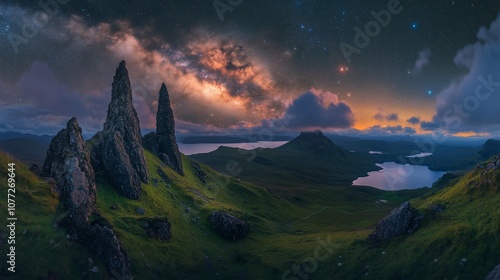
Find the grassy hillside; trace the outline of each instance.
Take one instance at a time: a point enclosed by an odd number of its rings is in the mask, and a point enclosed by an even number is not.
[[[430,193],[426,190],[387,192],[365,187],[337,187],[303,191],[290,201],[274,195],[263,189],[233,178],[225,177],[202,165],[208,176],[207,185],[201,181],[189,158],[183,157],[186,176],[180,176],[146,151],[151,178],[149,184],[144,184],[142,198],[138,201],[129,200],[118,195],[111,186],[98,177],[98,211],[109,221],[132,261],[132,274],[139,279],[279,279],[296,265],[313,258],[320,241],[330,240],[329,251],[320,251],[326,258],[308,268],[307,275],[312,279],[336,278],[341,279],[481,279],[500,261],[500,199],[498,193],[500,176],[498,170],[481,176],[483,165],[445,188]],[[67,240],[65,231],[54,226],[63,213],[58,207],[58,200],[48,184],[35,177],[19,162],[17,168],[17,207],[18,222],[17,239],[18,273],[14,279],[36,279],[53,271],[68,279],[107,279],[103,263],[76,242]],[[365,240],[378,221],[407,198],[425,215],[421,229],[411,236],[404,236],[379,244],[372,244]],[[213,210],[225,210],[249,222],[251,233],[247,239],[234,242],[223,239],[211,227],[207,218]],[[166,216],[171,224],[172,240],[164,242],[149,238],[142,227],[145,218]],[[6,181],[6,166],[12,159],[0,153],[0,180]],[[4,261],[6,250],[4,227],[0,231],[0,252]],[[446,206],[444,213],[432,213],[428,207],[439,203]],[[138,206],[146,210],[144,215],[136,213]],[[1,193],[6,193],[6,187],[3,183],[0,188]],[[6,201],[1,199],[0,206],[6,209]],[[2,267],[1,277],[9,275]],[[99,272],[91,272],[92,267],[97,267]],[[5,221],[5,210],[1,217]],[[463,258],[468,260],[460,265]]]
[[[98,177],[98,210],[110,223],[131,258],[133,275],[141,279],[229,279],[237,276],[242,279],[279,278],[290,266],[311,254],[318,238],[334,237],[335,242],[344,246],[355,236],[361,238],[366,235],[377,221],[402,201],[415,194],[409,193],[389,193],[369,188],[340,188],[306,193],[292,203],[262,189],[236,179],[223,176],[206,167],[202,167],[209,177],[205,185],[196,175],[190,160],[184,156],[185,176],[180,176],[162,163],[150,153],[146,152],[151,177],[150,184],[144,184],[142,198],[138,201],[129,200],[118,195],[111,186]],[[34,176],[23,165],[18,164],[18,206],[19,224],[17,236],[19,241],[18,252],[19,279],[35,279],[40,276],[46,276],[49,271],[55,271],[68,279],[79,277],[83,279],[106,279],[105,269],[98,259],[76,242],[67,240],[65,231],[54,226],[64,213],[57,207],[58,201],[50,186]],[[242,218],[250,224],[251,236],[244,240],[233,242],[222,239],[211,227],[207,218],[213,210],[224,210]],[[149,238],[142,228],[146,217],[167,217],[171,224],[172,240],[164,242]],[[11,159],[2,153],[0,162],[4,167]],[[5,168],[1,168],[0,180],[6,180]],[[143,216],[136,212],[138,206],[146,210]],[[4,257],[5,247],[2,239],[1,253]],[[6,187],[2,183],[0,191],[6,194]],[[94,267],[98,267],[100,272],[89,272]],[[0,200],[0,206],[6,208],[5,201]],[[388,203],[380,203],[379,199],[386,199]],[[5,237],[3,227],[1,233]]]
[[[500,197],[499,193],[500,181],[500,174],[498,170],[481,175],[484,170],[484,163],[474,170],[446,188],[413,200],[412,204],[424,214],[424,220],[421,228],[414,235],[399,237],[387,242],[376,245],[371,244],[363,239],[356,239],[347,250],[342,252],[345,262],[342,267],[329,267],[324,270],[342,279],[484,279],[490,270],[500,262]],[[430,210],[431,206],[439,204],[446,207],[443,213],[435,213]]]

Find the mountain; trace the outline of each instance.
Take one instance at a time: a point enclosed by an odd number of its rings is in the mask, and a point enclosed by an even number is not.
[[[309,155],[316,156],[328,161],[332,161],[341,162],[348,161],[348,156],[349,152],[336,145],[320,131],[315,131],[313,132],[302,132],[299,136],[285,144],[277,148],[277,150],[303,153]]]
[[[267,188],[285,196],[289,196],[292,187],[296,191],[302,188],[315,187],[337,186],[341,185],[350,186],[352,181],[370,171],[378,169],[368,157],[349,152],[336,145],[321,132],[303,132],[297,137],[286,144],[274,149],[267,149],[259,148],[252,150],[245,150],[236,148],[220,147],[211,153],[191,155],[191,158],[208,165],[218,171]]]
[[[500,153],[500,142],[499,140],[489,139],[483,144],[477,154],[478,160],[478,161],[482,161],[487,160]]]

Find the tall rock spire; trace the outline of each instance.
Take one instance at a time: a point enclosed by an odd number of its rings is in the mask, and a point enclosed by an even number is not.
[[[142,145],[142,140],[139,121],[136,110],[133,105],[131,88],[125,61],[122,61],[116,70],[112,86],[112,97],[108,108],[107,117],[103,131],[97,134],[93,140],[96,142],[95,149],[92,153],[94,167],[102,170],[107,181],[116,188],[119,193],[128,198],[133,199],[139,199],[141,191],[141,182],[147,183],[148,179],[148,171]]]
[[[156,117],[156,127],[157,125],[156,133],[158,140],[158,153],[161,159],[179,173],[183,175],[182,160],[176,141],[175,132],[175,124],[173,112],[170,103],[169,94],[165,84],[163,83],[159,92],[159,96],[158,109]]]

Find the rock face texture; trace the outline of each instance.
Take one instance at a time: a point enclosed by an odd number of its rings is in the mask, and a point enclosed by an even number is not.
[[[168,92],[165,84],[163,83],[160,90],[159,95],[158,111],[156,117],[157,128],[156,133],[158,140],[159,149],[158,152],[161,159],[179,173],[183,174],[181,156],[176,142],[175,133],[175,125],[173,112],[171,106]]]
[[[196,172],[196,176],[199,178],[202,183],[206,185],[208,182],[208,176],[198,163],[193,161],[192,164],[193,167]]]
[[[88,239],[86,242],[90,248],[90,250],[102,258],[109,272],[117,279],[132,279],[130,272],[130,261],[125,250],[117,238],[114,232],[110,229],[99,225],[94,225],[91,229],[88,235]]]
[[[49,147],[43,169],[43,176],[54,178],[57,190],[66,209],[70,211],[68,216],[70,225],[77,228],[85,226],[88,223],[90,215],[94,212],[97,198],[94,172],[91,165],[89,152],[83,139],[81,133],[81,129],[76,119],[73,118],[67,122],[67,127],[59,132],[53,139]]]
[[[132,92],[125,62],[123,60],[116,70],[112,87],[112,97],[108,108],[107,117],[103,131],[97,134],[91,141],[93,146],[92,157],[92,162],[97,170],[102,170],[107,181],[116,188],[119,193],[124,196],[131,199],[139,199],[141,192],[141,182],[148,183],[148,172],[142,144],[142,139],[140,129],[139,120],[132,101]]]
[[[67,124],[66,128],[62,130],[52,139],[42,171],[42,175],[53,178],[58,193],[64,206],[68,210],[69,214],[61,224],[65,226],[71,235],[76,235],[78,241],[95,253],[102,257],[109,272],[118,279],[131,279],[130,268],[130,262],[124,249],[111,229],[98,223],[90,223],[89,218],[95,212],[97,196],[94,171],[91,162],[90,154],[81,133],[82,131],[76,119],[72,118]],[[108,224],[104,219],[101,224]]]
[[[392,211],[389,215],[382,219],[377,225],[375,231],[368,236],[368,239],[372,241],[383,241],[398,236],[415,232],[418,228],[421,218],[418,214],[417,210],[411,207],[410,202],[405,202],[400,206]]]
[[[249,229],[248,224],[244,221],[237,218],[227,213],[220,211],[216,211],[211,214],[210,219],[213,225],[214,229],[227,239],[233,240],[242,239],[249,235]]]
[[[489,273],[485,279],[486,280],[500,280],[500,264],[499,264]]]
[[[163,83],[160,90],[159,95],[158,109],[156,117],[156,127],[157,125],[156,133],[150,133],[144,136],[143,140],[145,149],[146,148],[156,155],[164,162],[179,174],[184,175],[181,155],[178,148],[175,135],[175,124],[173,112],[171,106],[168,92],[165,84]]]

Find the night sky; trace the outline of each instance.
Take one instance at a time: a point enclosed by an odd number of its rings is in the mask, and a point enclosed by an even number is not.
[[[434,0],[332,1],[281,0],[277,1],[224,0],[182,1],[96,1],[43,0],[47,7],[40,6],[37,1],[0,1],[0,132],[12,130],[38,134],[52,134],[58,131],[70,117],[75,116],[88,134],[102,128],[111,94],[111,84],[114,71],[121,59],[127,62],[134,94],[134,101],[143,130],[155,128],[156,102],[161,83],[165,82],[170,92],[178,133],[238,133],[255,130],[277,121],[284,123],[288,131],[319,129],[344,133],[387,134],[419,134],[437,131],[466,136],[471,135],[498,136],[500,132],[500,4],[496,1],[438,1]]]

